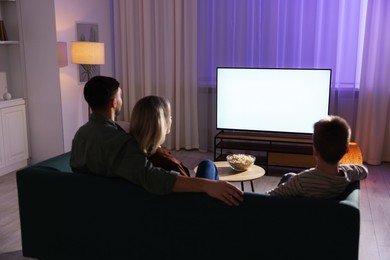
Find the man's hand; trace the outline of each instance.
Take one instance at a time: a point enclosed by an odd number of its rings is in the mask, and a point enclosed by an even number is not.
[[[243,192],[230,183],[225,181],[210,181],[210,183],[207,183],[205,187],[205,191],[208,195],[212,197],[220,200],[226,203],[227,205],[232,206],[238,206],[243,200]]]
[[[225,181],[218,181],[199,178],[186,177],[178,175],[174,186],[172,192],[206,192],[210,196],[214,198],[218,199],[230,206],[238,206],[243,200],[243,192],[239,189],[230,183]]]

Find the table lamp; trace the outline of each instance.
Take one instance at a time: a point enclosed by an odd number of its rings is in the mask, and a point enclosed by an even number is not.
[[[340,164],[355,164],[362,165],[363,163],[363,159],[361,151],[357,143],[355,142],[350,142],[349,145],[349,150],[343,157],[340,162]]]
[[[105,60],[104,49],[104,43],[94,42],[81,41],[79,42],[71,42],[71,62],[74,64],[78,64],[82,66],[87,72],[88,80],[89,81],[91,77],[91,65],[95,65],[104,64]]]

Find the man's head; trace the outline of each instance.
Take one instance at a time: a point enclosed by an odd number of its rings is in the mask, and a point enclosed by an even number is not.
[[[314,124],[314,130],[313,141],[314,149],[323,160],[328,163],[338,163],[347,151],[348,151],[351,132],[350,127],[346,121],[342,118],[338,116],[329,116],[323,119],[322,119]]]
[[[84,97],[90,107],[94,112],[99,111],[106,111],[111,108],[115,108],[115,115],[119,114],[122,104],[121,94],[121,90],[119,86],[119,82],[115,79],[110,77],[102,76],[95,76],[88,81],[85,85],[84,90]]]

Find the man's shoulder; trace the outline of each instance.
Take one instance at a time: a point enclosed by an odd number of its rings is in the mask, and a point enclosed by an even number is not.
[[[113,127],[102,124],[94,124],[89,122],[78,129],[73,139],[72,144],[72,151],[75,150],[84,152],[87,150],[110,150],[112,153],[116,150],[120,150],[127,146],[127,148],[137,146],[135,140],[128,134]]]
[[[85,124],[78,129],[76,133],[76,135],[82,135],[86,134],[87,135],[96,134],[100,135],[107,134],[118,135],[122,135],[126,136],[127,134],[126,133],[122,131],[118,131],[118,129],[112,125],[104,123],[105,122],[93,121],[94,122],[89,121],[89,122]]]

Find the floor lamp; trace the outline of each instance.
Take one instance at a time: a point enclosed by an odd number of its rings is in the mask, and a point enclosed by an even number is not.
[[[87,72],[87,80],[89,81],[91,77],[91,71],[92,65],[97,65],[104,64],[105,62],[104,47],[104,43],[96,42],[90,42],[82,41],[78,42],[74,41],[76,42],[71,42],[71,62],[74,64],[78,64],[84,67]],[[90,113],[90,109],[88,106],[88,118]]]

